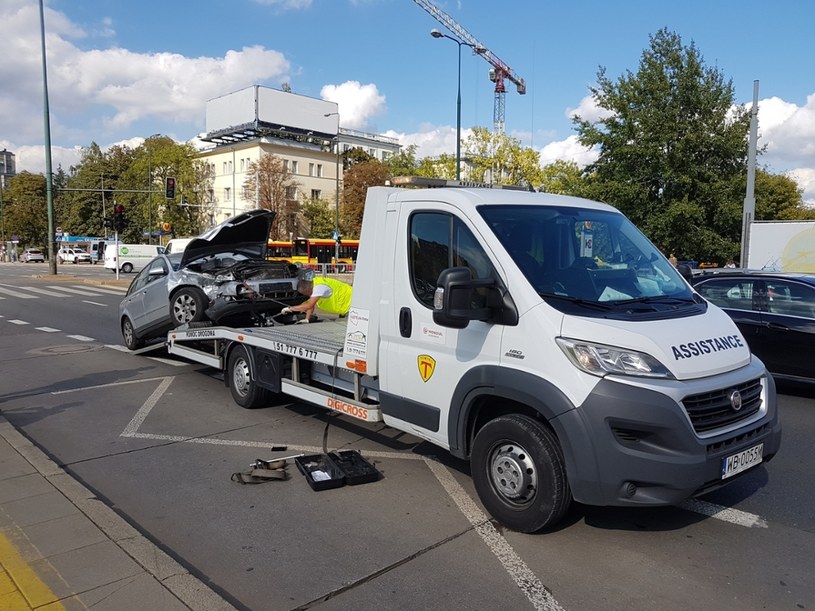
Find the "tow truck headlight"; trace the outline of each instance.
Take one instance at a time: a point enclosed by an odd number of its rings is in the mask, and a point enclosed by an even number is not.
[[[566,338],[557,338],[558,344],[573,364],[582,370],[593,375],[602,376],[612,374],[656,378],[674,378],[667,368],[655,358],[645,353],[617,347]]]

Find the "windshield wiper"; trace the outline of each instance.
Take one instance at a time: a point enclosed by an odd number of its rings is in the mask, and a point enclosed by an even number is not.
[[[583,306],[604,311],[611,310],[613,306],[611,304],[588,300],[576,297],[546,292],[548,293],[539,293],[542,297],[553,298]]]
[[[637,303],[654,303],[677,304],[695,303],[694,298],[687,298],[673,297],[665,295],[658,296],[646,296],[623,300],[615,300],[616,304],[625,305]]]

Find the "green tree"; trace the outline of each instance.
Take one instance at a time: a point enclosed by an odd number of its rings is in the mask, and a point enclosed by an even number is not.
[[[368,187],[385,185],[386,181],[391,177],[388,167],[385,163],[375,160],[363,162],[354,165],[345,173],[343,183],[343,193],[341,209],[341,225],[344,229],[345,233],[344,237],[351,239],[359,237],[366,195]]]
[[[117,189],[114,193],[117,203],[124,205],[128,226],[124,234],[126,240],[156,242],[165,224],[171,228],[174,235],[198,235],[208,224],[209,216],[214,212],[210,194],[212,179],[211,171],[196,160],[196,151],[192,145],[175,142],[172,138],[161,135],[154,135],[145,140],[132,154],[132,161],[117,183]],[[165,182],[168,177],[176,178],[176,197],[168,200],[165,196]],[[187,206],[181,205],[182,197]]]
[[[412,144],[402,148],[387,159],[386,163],[392,176],[411,176],[416,175],[418,164],[416,157],[417,146]]]
[[[303,237],[322,238],[328,239],[332,237],[335,229],[336,219],[335,215],[334,204],[322,199],[306,200],[301,204],[300,209],[302,215],[305,220],[309,230]]]
[[[558,160],[541,168],[539,183],[536,185],[539,190],[549,193],[578,196],[582,195],[585,188],[585,182],[580,167],[574,162]]]
[[[7,239],[14,234],[19,237],[19,248],[36,247],[46,248],[49,242],[48,235],[47,207],[46,196],[46,184],[44,176],[24,171],[9,179],[8,188],[3,191],[3,210],[5,230]]]
[[[540,157],[537,151],[522,147],[519,140],[502,133],[494,133],[483,127],[474,127],[462,146],[462,156],[466,161],[468,178],[477,182],[491,182],[496,184],[537,186],[541,181]]]
[[[740,233],[733,230],[733,201],[743,201],[734,190],[735,180],[746,173],[747,139],[750,118],[745,108],[735,106],[733,88],[719,70],[705,66],[701,55],[694,45],[684,46],[679,36],[664,29],[650,37],[650,47],[643,52],[637,74],[628,72],[615,82],[609,79],[601,66],[598,75],[598,85],[591,88],[595,103],[609,113],[594,124],[578,116],[573,117],[580,143],[598,150],[599,159],[586,169],[592,179],[586,184],[587,194],[617,206],[656,243],[676,253],[679,258],[693,257],[702,260],[722,260],[737,248]]]

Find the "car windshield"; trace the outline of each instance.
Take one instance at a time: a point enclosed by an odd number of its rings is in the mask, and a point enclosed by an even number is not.
[[[568,299],[611,306],[618,304],[679,300],[693,303],[692,292],[680,274],[650,241],[623,215],[609,210],[563,206],[503,206],[480,206],[480,212],[504,247],[538,293],[545,297]]]

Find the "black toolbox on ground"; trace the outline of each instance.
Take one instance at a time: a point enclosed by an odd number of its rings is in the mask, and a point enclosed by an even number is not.
[[[367,483],[377,481],[380,475],[379,471],[357,451],[353,450],[335,452],[330,452],[329,456],[332,460],[345,474],[345,480],[348,485],[354,485]]]
[[[295,463],[298,469],[305,477],[311,488],[316,491],[331,489],[340,487],[346,484],[354,485],[372,482],[379,479],[380,472],[356,450],[347,450],[336,452],[306,455],[295,458]]]

